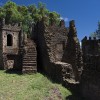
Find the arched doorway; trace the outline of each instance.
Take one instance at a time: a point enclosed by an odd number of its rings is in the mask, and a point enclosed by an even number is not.
[[[13,38],[11,34],[8,34],[7,37],[7,46],[12,46],[13,44]]]

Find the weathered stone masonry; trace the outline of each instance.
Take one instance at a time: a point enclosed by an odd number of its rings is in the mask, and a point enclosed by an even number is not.
[[[57,24],[53,22],[52,24],[48,25],[45,24],[43,20],[32,26],[32,33],[30,38],[26,38],[28,37],[23,33],[21,22],[20,24],[12,24],[6,25],[4,20],[2,21],[0,25],[1,25],[0,28],[1,32],[0,37],[1,44],[0,45],[0,63],[1,61],[0,66],[1,69],[5,69],[7,70],[12,68],[17,70],[21,70],[23,74],[24,73],[34,73],[38,71],[36,70],[42,70],[46,73],[56,81],[67,84],[67,83],[74,84],[79,84],[81,78],[80,77],[82,73],[82,56],[80,47],[79,42],[77,37],[77,33],[75,28],[75,24],[73,20],[71,21],[70,22],[69,28],[66,28],[65,26],[65,22],[62,20],[59,25],[55,25]],[[34,42],[35,40],[35,44]]]
[[[42,21],[38,23],[34,26],[33,36],[33,40],[34,38],[37,45],[37,55],[38,53],[37,60],[39,64],[40,62],[39,68],[41,64],[43,66],[42,69],[48,74],[52,77],[53,77],[59,81],[65,81],[69,83],[75,83],[79,82],[80,72],[81,74],[82,69],[81,60],[82,62],[81,55],[81,50],[79,44],[79,42],[77,38],[76,32],[73,32],[73,28],[75,28],[74,21],[71,21],[70,24],[70,28],[67,28],[66,29],[64,21],[61,21],[59,26],[58,26],[54,23],[48,26],[47,27],[44,23],[44,21]],[[73,41],[73,37],[70,39],[72,44],[75,43],[75,46],[71,48],[76,51],[75,52],[73,56],[74,58],[74,63],[78,64],[76,65],[72,65],[71,60],[72,60],[71,58],[69,63],[66,58],[67,58],[68,55],[65,53],[67,49],[67,45],[69,41],[68,41],[70,37],[68,36],[71,34],[75,34],[74,38],[77,39]],[[77,75],[75,73],[76,71]],[[77,76],[77,80],[76,78]],[[70,32],[69,30],[70,29]]]
[[[92,39],[90,36],[89,39],[86,37],[84,37],[83,41],[82,39],[82,44],[83,56],[84,68],[82,76],[81,85],[81,89],[83,97],[84,97],[91,100],[100,100],[100,40],[95,38]]]
[[[19,52],[19,51],[21,47],[22,42],[21,39],[22,41],[21,37],[22,33],[21,32],[21,25],[20,23],[18,27],[18,24],[12,25],[11,24],[7,25],[6,25],[4,20],[1,24],[0,29],[0,37],[1,43],[0,41],[1,45],[0,46],[1,50],[0,48],[1,52],[0,51],[1,59],[1,64],[0,68],[3,69],[9,69],[9,67],[13,67],[13,65],[16,69],[18,68],[20,69],[21,64],[20,60],[21,62],[21,56]]]
[[[82,92],[83,97],[87,98],[91,100],[100,100],[100,41],[95,38],[93,39],[85,37],[82,41],[82,50],[81,50],[78,38],[77,37],[77,33],[74,20],[70,21],[68,29],[67,27],[66,29],[65,24],[63,20],[61,21],[59,25],[57,25],[54,22],[49,25],[46,25],[43,20],[39,22],[31,27],[32,33],[30,37],[31,38],[27,38],[27,35],[23,33],[22,27],[22,23],[16,24],[13,23],[8,25],[4,22],[6,21],[4,20],[0,22],[0,69],[5,69],[7,70],[12,68],[16,70],[21,70],[22,73],[34,73],[38,71],[36,70],[42,70],[56,81],[61,83],[70,84],[74,84],[74,87],[76,84],[80,84],[81,94]],[[83,56],[82,54],[83,51]]]
[[[9,24],[10,25],[5,24],[5,22],[4,18],[2,22],[1,20],[0,27],[0,69],[4,69],[8,70],[9,69],[21,70],[23,74],[24,73],[32,73],[37,71],[36,54],[37,54],[36,51],[36,46],[32,40],[30,39],[25,38],[25,34],[23,34],[22,25],[22,23],[16,24],[18,23],[14,24],[15,23]]]

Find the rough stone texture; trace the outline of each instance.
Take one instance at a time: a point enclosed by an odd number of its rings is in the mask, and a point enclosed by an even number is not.
[[[36,62],[37,58],[36,55],[37,57],[36,50],[36,46],[32,40],[31,39],[27,40],[27,38],[26,34],[23,34],[22,25],[21,21],[19,24],[15,23],[9,24],[9,25],[5,23],[5,19],[4,18],[1,22],[0,20],[0,69],[7,69],[5,70],[11,69],[22,70],[23,73],[32,73],[37,71],[37,67]],[[34,65],[34,71],[30,68]],[[26,48],[28,49],[26,53],[26,51],[25,47]],[[26,60],[27,57],[27,59],[31,59],[31,62],[30,60]],[[24,68],[28,67],[27,68],[27,69]],[[35,51],[35,55],[34,53]],[[26,58],[24,58],[25,56]],[[32,42],[29,42],[30,41]]]
[[[90,36],[88,40],[86,36],[82,41],[83,58],[84,64],[84,70],[82,75],[81,86],[82,93],[83,97],[87,98],[91,100],[100,100],[100,40],[96,40],[96,38],[93,39],[92,40]]]
[[[18,27],[18,24],[12,25],[11,24],[7,25],[6,25],[4,21],[3,22],[0,27],[1,35],[1,46],[0,46],[2,49],[1,56],[3,61],[1,61],[1,65],[3,66],[0,66],[1,68],[5,69],[9,69],[10,67],[8,62],[9,60],[13,60],[14,64],[14,68],[15,66],[17,70],[20,64],[20,68],[21,67],[21,63],[18,63],[20,59],[21,61],[21,56],[19,52],[19,50],[21,47],[20,46],[22,38],[21,40],[21,34],[24,34],[22,33],[21,32],[21,26],[19,25]]]
[[[62,61],[68,63],[72,65],[73,71],[73,75],[76,82],[80,80],[83,66],[82,54],[81,51],[79,41],[77,37],[77,31],[76,30],[74,21],[72,21],[74,20],[70,21],[69,31],[68,36],[68,38],[65,50],[64,51],[63,57]]]
[[[89,99],[92,100],[100,100],[100,72],[87,70],[84,70],[82,77],[81,84],[81,92],[83,97],[89,100]]]
[[[54,64],[56,65],[52,67],[54,67],[54,69],[52,73],[54,74],[54,78],[60,82],[74,83],[72,82],[74,82],[73,79],[74,75],[73,77],[73,70],[71,64],[66,63],[62,62],[55,62]]]
[[[12,24],[6,25],[5,22],[4,18],[1,22],[0,20],[0,69],[5,69],[7,70],[12,68],[17,70],[21,70],[22,68],[22,54],[20,50],[21,50],[23,45],[22,46],[23,38],[23,33],[21,27],[22,27],[20,22],[19,26],[18,24]]]
[[[67,32],[68,34],[67,30],[68,31],[66,27],[64,26],[65,27],[53,25],[47,26],[44,25],[43,21],[42,21],[38,23],[37,24],[34,28],[34,33],[33,31],[34,36],[33,34],[34,37],[33,37],[36,42],[37,46],[37,60],[39,65],[37,66],[41,66],[41,65],[43,66],[42,69],[46,71],[44,72],[46,72],[51,75],[50,69],[52,64],[53,63],[57,61],[61,61],[63,54],[64,48],[67,41]],[[41,68],[37,67],[40,69],[41,69]]]
[[[39,69],[43,69],[50,77],[55,77],[55,81],[56,79],[60,81],[62,80],[65,81],[63,78],[63,71],[62,72],[63,67],[65,67],[65,71],[66,75],[64,77],[68,78],[69,79],[69,80],[65,80],[67,81],[70,82],[72,81],[68,81],[71,79],[73,78],[74,81],[73,82],[79,81],[80,76],[82,69],[82,57],[80,48],[76,33],[75,27],[72,20],[70,23],[73,23],[71,24],[69,29],[65,27],[65,25],[64,21],[61,21],[59,26],[58,26],[55,24],[54,23],[48,26],[47,27],[44,23],[44,21],[40,21],[42,22],[36,23],[38,24],[34,26],[33,33],[33,38],[35,41],[37,45],[37,57],[38,67]],[[69,61],[69,58],[66,56],[70,56],[66,52],[67,48],[69,51],[69,54],[73,53],[72,54]],[[63,62],[61,61],[66,62],[66,64],[62,64],[62,63],[57,64],[56,62]],[[69,72],[69,75],[67,74],[67,70],[71,70]],[[72,36],[72,37],[70,36],[71,34]],[[42,67],[42,68],[40,67],[41,65]],[[71,46],[69,45],[72,44]],[[69,46],[69,48],[67,47],[68,46]],[[68,34],[69,32],[69,36]],[[69,66],[68,64],[69,62]],[[73,51],[74,50],[76,51]],[[74,66],[71,66],[72,65]],[[66,45],[67,44],[67,46]]]
[[[25,53],[24,54],[22,64],[23,62],[22,67],[22,73],[33,73],[37,72],[37,56],[36,47],[33,41],[29,39],[28,39],[26,44],[24,48],[25,48]]]

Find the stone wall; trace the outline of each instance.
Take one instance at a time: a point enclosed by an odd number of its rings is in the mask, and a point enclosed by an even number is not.
[[[91,39],[91,38],[90,36],[88,40],[86,36],[82,41],[83,58],[84,64],[84,68],[82,76],[81,84],[81,88],[83,97],[87,98],[91,100],[99,100],[100,98],[100,40],[95,39],[97,38]]]
[[[3,53],[12,54],[18,54],[19,46],[19,32],[15,32],[6,30],[3,30],[2,32],[3,46]],[[8,35],[12,37],[12,41],[11,39],[12,43],[12,46],[7,46],[7,42],[10,42],[8,41],[7,41],[7,37]]]
[[[0,27],[0,69],[4,69],[3,66],[3,58],[2,51],[3,53],[2,46],[3,48],[2,43],[2,31]]]
[[[7,66],[10,65],[12,64],[13,65],[15,69],[21,69],[21,63],[22,55],[20,51],[22,47],[20,46],[22,46],[23,36],[22,28],[21,23],[19,24],[11,24],[7,25],[5,24],[5,20],[3,19],[4,20],[0,22],[0,34],[1,32],[0,37],[0,42],[1,40],[0,45],[0,51],[1,49],[0,54],[0,59],[1,57],[0,64],[1,66],[0,67],[3,69],[8,69],[12,66]]]
[[[71,28],[66,28],[65,25],[64,21],[61,21],[59,26],[58,24],[58,26],[54,23],[48,26],[47,27],[44,23],[44,21],[40,21],[42,22],[36,23],[38,24],[34,26],[33,33],[33,38],[35,41],[37,45],[37,57],[38,69],[43,69],[50,77],[54,77],[55,75],[55,79],[59,80],[58,79],[57,77],[59,77],[60,80],[62,76],[62,78],[64,82],[64,78],[69,79],[65,81],[68,82],[72,82],[72,83],[76,81],[76,76],[78,77],[77,79],[79,82],[79,77],[81,73],[82,69],[81,62],[82,61],[81,57],[81,52],[78,39],[77,38],[76,34],[75,32],[75,37],[70,38],[70,36],[68,36],[69,30]],[[73,62],[71,58],[70,60],[71,62],[67,61],[68,59],[67,60],[68,53],[66,53],[67,48],[69,51],[70,55],[72,52],[70,50],[75,50],[74,55],[73,55],[70,56],[73,58],[74,62],[74,63]],[[69,49],[68,49],[66,44],[68,44],[69,41],[71,44],[75,44],[75,46],[70,46],[70,44],[68,45],[69,47]],[[61,66],[65,66],[66,67],[63,73],[63,71],[62,72],[63,67]],[[73,30],[73,26],[70,32],[73,34],[71,31]],[[64,73],[65,76],[61,75]],[[74,74],[79,74],[79,76]],[[57,62],[60,62],[58,65]],[[60,74],[58,73],[62,73],[62,74],[58,75]],[[74,66],[74,65],[75,64],[77,65]],[[65,63],[67,64],[62,64]],[[72,57],[74,56],[74,58]],[[59,71],[60,68],[60,72]],[[73,64],[73,67],[72,65]]]
[[[91,70],[84,70],[83,73],[81,83],[81,87],[80,85],[81,89],[81,92],[83,97],[87,99],[85,100],[90,100],[88,99],[93,100],[100,100],[100,72],[98,72],[94,70],[95,71]]]
[[[7,69],[12,69],[21,71],[22,69],[22,55],[7,55]],[[9,65],[10,65],[10,66],[9,67]]]
[[[79,82],[81,77],[83,66],[82,53],[80,48],[80,44],[78,39],[77,36],[77,32],[75,27],[75,23],[73,19],[71,22],[70,20],[69,30],[67,43],[65,48],[66,48],[64,51],[63,57],[62,61],[67,63],[71,64],[73,68],[73,73],[74,71],[73,75],[76,82],[78,81]]]

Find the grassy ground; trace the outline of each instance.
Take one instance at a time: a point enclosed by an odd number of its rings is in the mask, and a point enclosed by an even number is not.
[[[69,91],[61,85],[59,84],[55,84],[53,83],[44,76],[43,75],[39,73],[31,75],[23,75],[13,74],[5,73],[4,71],[0,71],[0,100],[61,100],[59,99],[58,98],[58,97],[62,96],[63,98],[63,100],[65,100],[66,97],[70,95],[71,95],[70,91]],[[60,95],[60,96],[57,97],[57,94]]]

